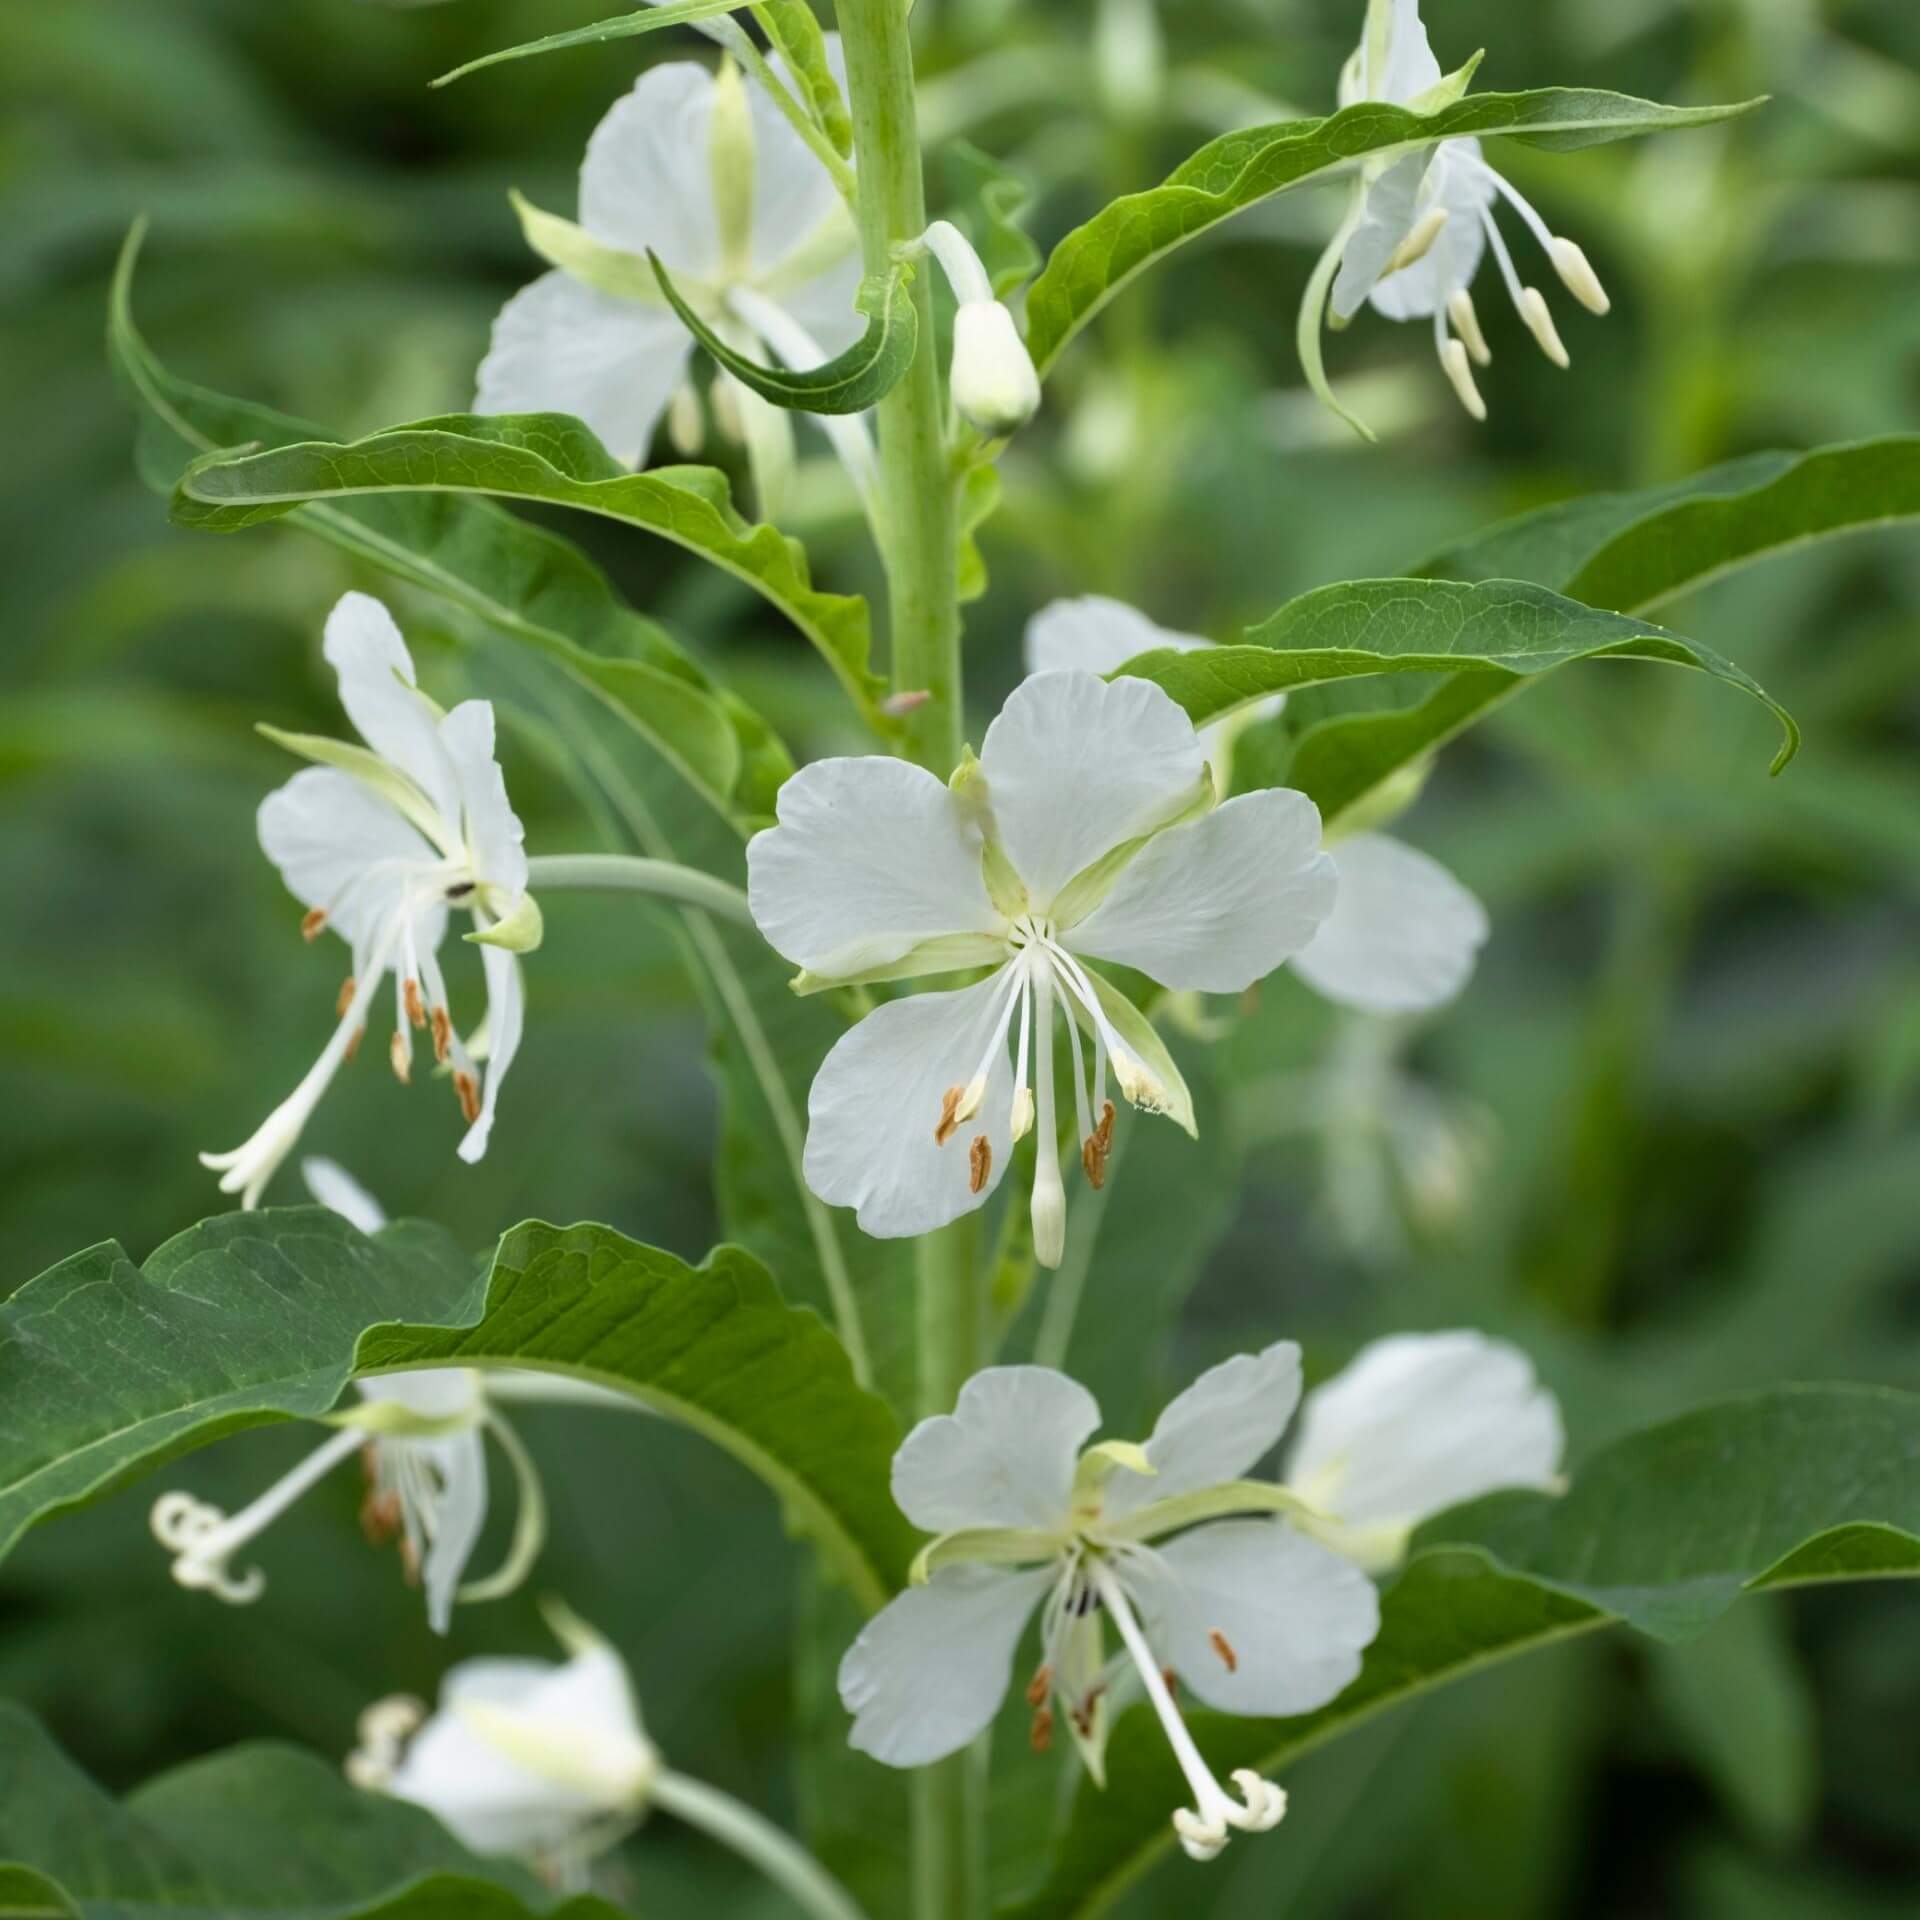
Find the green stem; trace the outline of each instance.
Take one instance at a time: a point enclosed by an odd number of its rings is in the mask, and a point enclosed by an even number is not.
[[[697,907],[750,928],[754,925],[744,891],[706,872],[664,860],[613,854],[543,855],[528,860],[530,890],[632,891],[680,904]]]
[[[649,1803],[697,1828],[755,1867],[813,1920],[866,1920],[862,1910],[835,1880],[787,1834],[740,1801],[708,1785],[671,1771],[658,1774],[649,1791]]]

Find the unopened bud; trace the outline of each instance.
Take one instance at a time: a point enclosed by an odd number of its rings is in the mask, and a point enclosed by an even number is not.
[[[1570,357],[1559,335],[1551,313],[1542,295],[1535,288],[1525,288],[1522,293],[1519,312],[1545,354],[1557,366],[1563,369],[1570,367]]]
[[[952,396],[961,415],[980,432],[996,438],[1011,433],[1032,417],[1040,405],[1040,385],[1033,363],[1006,306],[995,299],[962,303],[956,312],[951,376]]]
[[[1603,316],[1610,312],[1611,301],[1583,251],[1576,243],[1562,236],[1552,240],[1549,252],[1557,273],[1568,290],[1592,313]]]
[[[1065,1197],[1057,1165],[1045,1150],[1044,1142],[1031,1200],[1031,1222],[1035,1258],[1039,1265],[1049,1270],[1058,1269],[1064,1256],[1065,1232]]]
[[[1486,406],[1474,380],[1466,349],[1459,340],[1449,338],[1440,346],[1440,361],[1462,405],[1471,417],[1478,422],[1485,422],[1488,416]]]
[[[1449,212],[1445,206],[1436,204],[1426,211],[1403,239],[1389,260],[1386,273],[1392,274],[1418,263],[1432,248],[1447,224]]]
[[[1492,357],[1469,292],[1463,287],[1451,295],[1448,301],[1448,314],[1454,329],[1464,343],[1474,362],[1482,368],[1490,364]]]

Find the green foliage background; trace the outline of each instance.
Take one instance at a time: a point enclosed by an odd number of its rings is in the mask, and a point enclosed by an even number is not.
[[[1451,751],[1404,831],[1482,892],[1496,935],[1464,1000],[1417,1035],[1346,1026],[1285,976],[1195,1068],[1202,1145],[1136,1129],[1100,1220],[1068,1352],[1123,1431],[1200,1363],[1287,1332],[1323,1372],[1377,1331],[1475,1323],[1528,1344],[1566,1403],[1575,1452],[1719,1394],[1791,1378],[1920,1383],[1920,546],[1897,528],[1768,563],[1659,614],[1740,663],[1795,711],[1808,745],[1776,783],[1767,715],[1701,680],[1624,665],[1562,675]],[[337,979],[256,848],[251,810],[285,768],[250,723],[333,729],[319,619],[352,583],[394,598],[434,680],[485,674],[468,632],[289,529],[218,540],[173,530],[132,471],[130,419],[100,350],[111,259],[135,214],[153,216],[139,296],[142,329],[174,370],[352,433],[464,407],[492,312],[531,272],[504,191],[567,210],[584,136],[641,63],[687,53],[654,41],[518,64],[430,93],[426,80],[476,53],[595,17],[606,0],[387,6],[364,0],[70,0],[0,12],[0,560],[0,1292],[109,1235],[140,1256],[215,1203],[193,1152],[242,1139],[318,1050]],[[1679,102],[1775,94],[1765,112],[1720,128],[1571,156],[1503,155],[1558,228],[1580,237],[1617,299],[1607,323],[1562,315],[1575,369],[1552,370],[1494,297],[1486,430],[1457,415],[1421,330],[1364,318],[1329,348],[1335,379],[1385,434],[1364,450],[1299,390],[1292,308],[1332,212],[1308,195],[1245,215],[1129,291],[1078,341],[1004,466],[1008,500],[983,537],[992,584],[968,617],[972,694],[982,721],[1016,675],[1022,622],[1055,594],[1103,591],[1220,638],[1329,579],[1394,573],[1509,512],[1600,488],[1651,485],[1750,450],[1915,429],[1920,413],[1920,18],[1904,0],[1428,0],[1442,57],[1490,48],[1482,85],[1592,84]],[[1910,1591],[1870,1587],[1749,1603],[1684,1653],[1604,1638],[1533,1658],[1398,1714],[1295,1770],[1286,1828],[1198,1878],[1164,1868],[1128,1911],[1181,1897],[1222,1916],[1842,1915],[1910,1913],[1920,1899],[1920,1640]],[[0,1574],[0,1696],[31,1708],[109,1786],[261,1733],[344,1752],[360,1705],[399,1686],[430,1693],[448,1657],[545,1648],[532,1597],[464,1612],[442,1648],[387,1560],[360,1543],[346,1476],[267,1536],[268,1599],[238,1614],[171,1587],[138,1492],[34,1534]],[[667,925],[632,905],[553,897],[531,1024],[487,1162],[460,1167],[451,1097],[362,1063],[331,1095],[306,1143],[477,1249],[521,1217],[603,1221],[697,1261],[717,1236],[706,1029]],[[540,1575],[632,1657],[652,1729],[674,1761],[790,1818],[796,1792],[787,1655],[798,1605],[765,1497],[727,1459],[665,1423],[566,1410],[524,1421],[547,1468],[556,1537]],[[1084,1],[923,0],[929,121],[1010,161],[1040,187],[1028,220],[1042,242],[1191,151],[1244,91],[1318,111],[1357,28],[1357,3],[1221,0],[1169,8],[1166,86],[1137,99],[1101,76]],[[669,549],[585,520],[566,530],[811,755],[853,744],[818,658],[757,602]],[[628,1847],[624,1867],[648,1910],[774,1911],[732,1864],[664,1826]],[[823,465],[784,514],[830,587],[871,590],[857,517]],[[541,850],[589,845],[592,830],[536,733],[508,736],[513,790]],[[308,1444],[292,1430],[243,1436],[163,1479],[237,1505]],[[1391,1074],[1416,1077],[1458,1154],[1410,1183],[1382,1146]],[[1031,1304],[1015,1345],[1066,1323],[1060,1294]],[[1189,1289],[1177,1337],[1143,1337]]]

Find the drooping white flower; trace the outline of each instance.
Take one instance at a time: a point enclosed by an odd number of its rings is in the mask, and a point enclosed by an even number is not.
[[[950,785],[901,760],[873,757],[818,761],[788,780],[778,797],[778,824],[749,843],[749,900],[758,927],[776,950],[803,969],[801,988],[992,969],[976,984],[892,1000],[862,1019],[831,1051],[812,1085],[804,1169],[810,1188],[829,1203],[856,1207],[861,1228],[881,1238],[927,1233],[983,1203],[1004,1172],[1011,1146],[1033,1127],[1038,1155],[1031,1210],[1036,1257],[1053,1267],[1063,1255],[1064,1211],[1054,1087],[1055,1009],[1066,1017],[1083,1170],[1101,1184],[1115,1121],[1108,1075],[1128,1102],[1193,1126],[1189,1096],[1153,1025],[1088,962],[1130,965],[1170,988],[1235,994],[1272,970],[1310,941],[1334,901],[1333,863],[1318,851],[1320,817],[1303,795],[1270,789],[1218,805],[1200,740],[1183,711],[1152,683],[1070,672],[1035,675],[1015,691]]]
[[[1331,909],[1306,947],[1294,956],[1294,970],[1310,987],[1337,1003],[1380,1014],[1426,1012],[1453,998],[1469,980],[1489,926],[1479,900],[1431,857],[1382,833],[1358,832],[1337,835],[1326,843],[1340,883]],[[1050,603],[1028,623],[1025,640],[1028,672],[1074,669],[1108,676],[1150,650],[1199,651],[1212,644],[1199,636],[1167,630],[1124,603],[1097,595]],[[1251,716],[1280,710],[1283,696],[1205,730],[1218,767],[1231,749],[1231,731]]]
[[[941,265],[958,304],[954,320],[950,378],[951,397],[961,417],[990,438],[1009,434],[1029,420],[1041,405],[1039,376],[1008,308],[997,299],[983,264],[967,239],[950,222],[935,221],[923,235],[924,244]]]
[[[479,372],[475,410],[483,414],[559,411],[582,418],[617,460],[642,465],[662,415],[684,389],[693,340],[662,295],[646,253],[658,254],[684,300],[733,349],[805,372],[846,349],[865,326],[854,305],[862,263],[853,220],[836,184],[759,84],[744,79],[729,58],[716,73],[689,61],[650,68],[595,128],[580,172],[579,225],[523,208],[528,238],[554,268],[511,299],[500,313]],[[772,514],[793,454],[791,418],[722,372],[714,396],[746,440],[765,516]],[[821,421],[863,496],[871,495],[874,455],[862,420],[841,415]],[[829,63],[845,85],[838,35],[827,36]]]
[[[1392,320],[1431,319],[1439,361],[1467,411],[1479,421],[1487,415],[1471,369],[1492,360],[1469,290],[1489,247],[1514,306],[1548,357],[1563,368],[1570,361],[1543,295],[1522,280],[1493,213],[1503,197],[1537,239],[1564,285],[1590,312],[1605,315],[1611,303],[1581,248],[1552,232],[1535,208],[1485,160],[1479,139],[1462,137],[1364,164],[1329,303],[1335,324],[1345,324],[1365,303]],[[1370,99],[1428,112],[1457,94],[1464,78],[1445,79],[1430,47],[1417,0],[1371,0],[1361,43],[1341,75],[1340,106]]]
[[[1213,1858],[1236,1829],[1259,1831],[1278,1823],[1286,1802],[1279,1788],[1248,1770],[1233,1775],[1238,1797],[1217,1782],[1180,1715],[1168,1678],[1175,1674],[1205,1706],[1236,1714],[1285,1715],[1311,1711],[1345,1689],[1378,1628],[1378,1598],[1364,1573],[1274,1516],[1290,1509],[1282,1489],[1243,1478],[1282,1435],[1300,1397],[1299,1349],[1287,1341],[1212,1368],[1168,1405],[1144,1447],[1111,1442],[1085,1448],[1101,1417],[1086,1389],[1054,1370],[1028,1366],[990,1368],[967,1382],[953,1414],[924,1421],[903,1442],[893,1465],[894,1498],[912,1522],[937,1536],[915,1566],[920,1580],[868,1623],[844,1658],[838,1679],[855,1747],[894,1767],[923,1766],[966,1745],[990,1723],[1003,1701],[1028,1618],[1041,1610],[1040,1660],[1026,1694],[1037,1748],[1051,1744],[1056,1701],[1090,1769],[1101,1779],[1108,1712],[1116,1684],[1140,1687],[1160,1718],[1196,1802],[1171,1816],[1182,1845],[1193,1858]],[[1106,1625],[1121,1643],[1109,1660]]]
[[[1397,1564],[1415,1527],[1435,1514],[1490,1492],[1511,1488],[1557,1489],[1565,1435],[1557,1400],[1537,1379],[1528,1356],[1507,1343],[1465,1330],[1427,1335],[1395,1335],[1365,1347],[1343,1371],[1307,1395],[1284,1479],[1310,1509],[1301,1522],[1319,1539],[1373,1572]]]
[[[495,751],[492,704],[471,699],[445,714],[418,688],[408,651],[386,607],[364,594],[347,593],[328,616],[323,650],[339,677],[341,700],[365,746],[264,731],[294,751],[325,764],[303,770],[263,802],[257,820],[262,847],[307,909],[301,931],[310,942],[331,929],[352,949],[352,969],[338,996],[335,1034],[308,1073],[247,1142],[233,1151],[199,1156],[246,1209],[255,1207],[339,1069],[358,1049],[375,995],[389,972],[396,982],[396,1018],[388,1056],[399,1080],[411,1080],[415,1028],[429,1032],[436,1061],[448,1071],[468,1129],[457,1150],[468,1163],[483,1157],[495,1115],[499,1086],[521,1043],[525,994],[517,954],[539,943],[539,912],[528,893],[522,826],[508,801]],[[481,945],[489,1009],[482,1029],[464,1042],[453,1023],[437,956],[451,910],[468,912]]]

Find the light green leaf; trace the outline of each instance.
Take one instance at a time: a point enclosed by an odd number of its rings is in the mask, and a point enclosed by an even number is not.
[[[872,1608],[903,1583],[918,1539],[892,1504],[887,1475],[899,1428],[884,1403],[855,1386],[844,1349],[812,1312],[786,1306],[766,1269],[740,1249],[720,1248],[699,1268],[601,1227],[522,1226],[504,1236],[488,1272],[480,1274],[438,1230],[404,1222],[369,1240],[327,1211],[307,1208],[221,1216],[175,1237],[138,1268],[113,1244],[86,1251],[22,1287],[0,1309],[0,1554],[37,1520],[96,1497],[191,1448],[253,1424],[326,1414],[354,1375],[441,1363],[544,1368],[629,1394],[707,1435],[767,1481],[836,1575]]]
[[[752,816],[768,814],[792,760],[764,723],[733,696],[716,687],[661,627],[622,604],[603,574],[570,543],[480,499],[392,495],[307,505],[292,515],[293,522],[382,570],[434,594],[498,631],[558,661],[655,747],[715,809]],[[123,249],[113,287],[109,329],[110,355],[139,412],[141,474],[156,491],[169,494],[188,461],[213,449],[246,443],[274,447],[313,440],[319,428],[177,379],[158,362],[134,325],[131,308],[132,277],[142,235],[136,226]]]
[[[869,723],[884,734],[899,730],[877,708],[885,683],[869,668],[870,626],[865,600],[815,590],[803,548],[770,525],[748,523],[733,509],[725,476],[710,467],[671,467],[631,473],[618,463],[582,423],[564,414],[485,416],[456,415],[422,421],[349,443],[314,441],[260,452],[209,456],[186,470],[174,493],[174,516],[179,524],[225,532],[281,517],[302,506],[397,494],[503,497],[580,508],[656,533],[732,574],[787,616],[812,641]]]
[[[738,10],[750,0],[665,0],[662,4],[555,34],[476,58],[438,77],[430,84],[440,88],[482,69],[539,54],[612,41],[693,23]]]
[[[1279,1776],[1301,1756],[1403,1702],[1504,1659],[1621,1622],[1670,1639],[1701,1631],[1746,1592],[1818,1581],[1920,1575],[1920,1396],[1867,1387],[1786,1387],[1706,1409],[1634,1435],[1593,1456],[1565,1496],[1501,1495],[1429,1524],[1412,1559],[1383,1597],[1381,1631],[1348,1691],[1316,1713],[1280,1721],[1193,1714],[1189,1723],[1215,1771],[1245,1766]],[[1083,1783],[1045,1885],[1009,1912],[1009,1920],[1085,1920],[1104,1911],[1175,1843],[1168,1816],[1188,1793],[1151,1711],[1135,1707],[1114,1728],[1105,1793]]]
[[[852,155],[853,137],[849,111],[829,62],[824,34],[808,0],[753,0],[753,16],[783,60],[789,74],[797,80],[806,103],[837,152],[844,158]]]
[[[909,289],[914,269],[900,264],[887,278],[864,281],[854,303],[869,318],[864,334],[837,357],[805,371],[763,365],[731,348],[679,294],[663,263],[650,249],[647,256],[668,304],[707,352],[749,389],[777,407],[821,415],[857,414],[879,403],[911,366],[917,339],[917,315]]]
[[[1324,119],[1284,122],[1226,134],[1197,151],[1157,188],[1119,198],[1058,243],[1027,299],[1028,349],[1043,375],[1077,332],[1135,275],[1214,224],[1275,194],[1370,157],[1385,157],[1445,138],[1505,136],[1536,146],[1563,149],[1723,120],[1760,103],[1677,109],[1595,89],[1543,89],[1528,92],[1471,96],[1428,116],[1378,102],[1361,102]]]

